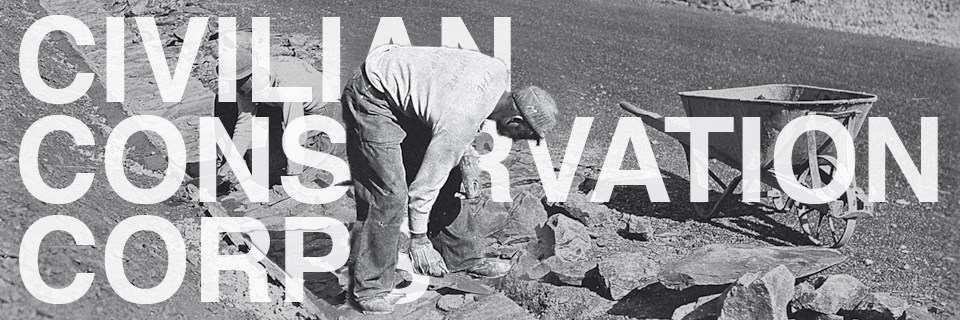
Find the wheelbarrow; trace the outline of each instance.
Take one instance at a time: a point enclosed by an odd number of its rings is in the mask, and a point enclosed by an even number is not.
[[[761,192],[761,197],[770,200],[777,210],[790,212],[799,219],[801,230],[816,245],[838,248],[847,243],[855,232],[858,218],[872,217],[872,207],[862,189],[857,187],[855,179],[845,193],[834,201],[822,204],[805,204],[790,198],[784,193],[772,169],[775,157],[788,156],[775,154],[775,142],[780,131],[791,121],[802,116],[817,115],[831,117],[844,125],[852,138],[856,138],[868,112],[878,97],[872,94],[802,85],[774,84],[748,87],[683,92],[679,93],[687,117],[730,117],[734,119],[734,132],[712,133],[709,144],[709,157],[738,170],[742,167],[742,118],[747,117],[760,117],[761,182],[771,187],[769,191]],[[799,182],[807,188],[819,188],[830,182],[837,164],[835,145],[824,132],[808,131],[797,140],[792,150],[793,170]],[[715,217],[728,199],[741,196],[734,193],[742,179],[742,174],[726,182],[712,170],[708,169],[709,176],[723,191],[718,199],[711,199],[709,203],[691,203],[694,209],[702,219]],[[682,144],[689,160],[690,153],[689,133],[680,132],[666,132],[664,118],[660,115],[637,107],[627,102],[621,102],[620,107],[641,118],[645,124],[674,138]]]

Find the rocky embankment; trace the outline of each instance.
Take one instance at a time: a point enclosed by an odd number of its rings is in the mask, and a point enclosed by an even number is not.
[[[960,0],[924,0],[910,1],[888,0],[668,0],[664,1],[707,9],[748,15],[766,20],[788,22],[820,28],[903,39],[952,47],[960,47]]]

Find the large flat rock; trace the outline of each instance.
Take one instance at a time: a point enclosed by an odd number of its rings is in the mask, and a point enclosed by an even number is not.
[[[817,247],[766,247],[742,245],[711,244],[698,249],[686,257],[668,264],[664,266],[658,275],[659,280],[665,287],[673,289],[682,289],[693,286],[702,285],[720,285],[733,283],[745,274],[770,270],[779,265],[784,265],[798,278],[809,276],[848,259],[837,250]]]
[[[522,307],[518,305],[503,294],[497,294],[479,298],[474,302],[466,304],[448,314],[444,319],[464,319],[487,320],[532,320],[536,319]]]

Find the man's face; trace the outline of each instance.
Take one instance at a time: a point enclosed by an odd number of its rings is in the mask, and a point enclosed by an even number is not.
[[[514,140],[539,140],[541,138],[531,126],[519,116],[509,117],[510,118],[499,119],[497,122],[497,130],[499,134],[510,138]]]
[[[237,91],[238,96],[252,96],[252,85],[251,76],[247,76],[238,80],[236,85]]]

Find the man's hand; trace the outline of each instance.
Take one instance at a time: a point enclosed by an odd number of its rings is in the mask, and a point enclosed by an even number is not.
[[[409,253],[413,266],[415,272],[422,274],[436,277],[440,277],[449,272],[443,259],[439,252],[434,249],[431,241],[427,238],[425,234],[412,234],[411,239],[411,244]]]

